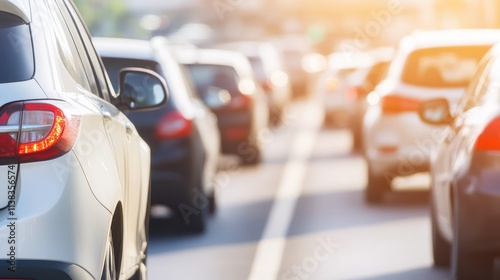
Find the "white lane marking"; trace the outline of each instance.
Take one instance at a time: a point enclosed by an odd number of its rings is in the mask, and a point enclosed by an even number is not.
[[[314,146],[322,121],[322,111],[318,104],[310,102],[307,106],[300,119],[299,131],[295,136],[292,143],[290,156],[284,168],[284,171],[265,227],[263,235],[258,245],[250,275],[248,280],[272,280],[277,279],[286,243],[286,237],[289,226],[292,220],[296,205],[302,191],[303,182],[305,178],[307,167],[307,162],[313,151]]]

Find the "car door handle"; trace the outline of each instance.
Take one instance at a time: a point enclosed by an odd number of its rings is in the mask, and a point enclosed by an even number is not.
[[[129,122],[128,122],[124,123],[124,124],[127,134],[132,134],[134,130],[133,127],[133,125]]]
[[[113,119],[112,118],[111,114],[109,112],[105,111],[103,111],[102,114],[104,119],[109,120]]]

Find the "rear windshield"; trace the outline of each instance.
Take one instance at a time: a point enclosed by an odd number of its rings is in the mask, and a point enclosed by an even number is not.
[[[21,18],[5,12],[0,12],[0,83],[6,83],[23,81],[32,78],[34,71],[34,59],[31,34],[29,25],[24,22]]]
[[[267,77],[266,70],[263,62],[261,58],[259,57],[250,57],[248,58],[251,64],[254,74],[255,74],[258,81],[263,84],[266,83],[268,78]]]
[[[492,46],[460,46],[458,47],[451,47],[431,48],[418,50],[410,54],[404,69],[402,80],[407,84],[425,87],[443,88],[454,87],[466,87],[477,69],[479,62]]]
[[[187,65],[193,81],[195,84],[198,93],[201,98],[202,94],[206,91],[208,87],[212,86],[227,90],[232,96],[239,95],[238,84],[238,76],[236,72],[233,68],[229,66],[217,65],[204,65],[190,64],[192,65]]]

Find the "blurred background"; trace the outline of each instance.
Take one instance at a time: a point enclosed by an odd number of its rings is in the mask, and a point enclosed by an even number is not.
[[[265,39],[286,36],[295,36],[302,37],[319,53],[328,54],[341,48],[341,42],[351,39],[360,40],[361,36],[368,34],[371,40],[365,44],[358,44],[357,48],[365,48],[396,44],[402,36],[416,29],[463,28],[487,28],[500,27],[500,16],[497,12],[500,8],[500,2],[495,0],[396,0],[392,1],[382,0],[317,0],[313,1],[299,0],[175,0],[168,1],[147,0],[75,0],[94,36],[104,36],[148,39],[155,35],[164,35],[174,40],[185,41],[202,46],[228,41],[252,39]],[[370,25],[372,21],[379,23]]]

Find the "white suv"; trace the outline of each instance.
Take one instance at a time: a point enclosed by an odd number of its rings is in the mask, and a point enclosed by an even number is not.
[[[121,93],[115,93],[95,52],[88,33],[71,0],[0,0],[0,108],[0,279],[35,279],[39,280],[90,279],[145,279],[149,212],[150,150],[127,118],[117,108],[135,110],[158,107],[166,102],[166,89],[164,81],[157,75],[146,70],[126,69],[121,73]]]
[[[384,192],[390,190],[392,180],[396,177],[412,175],[419,172],[426,172],[429,168],[429,155],[443,129],[441,126],[437,128],[422,122],[417,113],[420,101],[435,98],[446,98],[455,107],[474,73],[479,62],[495,42],[500,41],[500,30],[444,30],[438,31],[419,32],[404,38],[386,77],[366,99],[370,105],[363,119],[363,136],[365,156],[368,164],[368,182],[365,194],[368,202],[378,202],[383,199]]]

